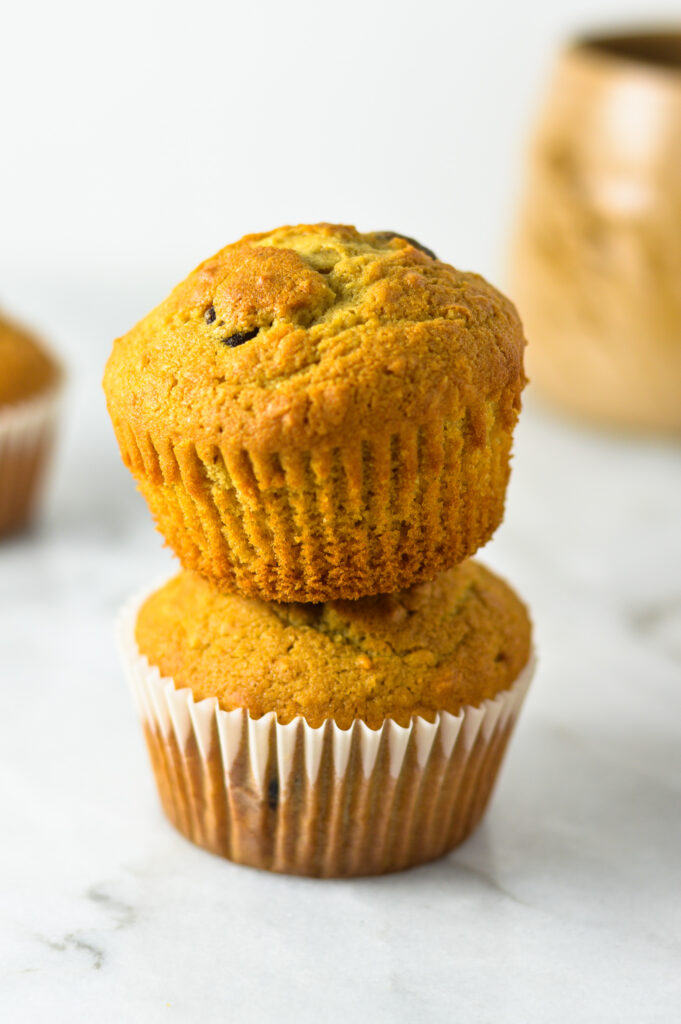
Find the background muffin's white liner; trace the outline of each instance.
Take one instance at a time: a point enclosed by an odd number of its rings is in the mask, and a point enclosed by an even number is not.
[[[28,518],[39,492],[45,469],[45,463],[54,436],[61,395],[61,385],[57,384],[40,394],[19,403],[0,406],[0,530],[20,525],[24,518]]]
[[[467,705],[456,715],[440,711],[433,722],[415,716],[406,728],[389,719],[376,731],[358,719],[345,731],[330,720],[315,729],[301,717],[280,725],[273,711],[255,720],[244,710],[223,711],[214,697],[195,702],[191,689],[179,689],[140,653],[135,640],[135,625],[140,607],[151,590],[127,604],[119,619],[119,642],[131,687],[145,730],[164,808],[176,825],[193,841],[235,860],[274,870],[317,875],[352,875],[394,870],[437,857],[468,835],[483,813],[509,736],[535,669],[533,656],[510,688],[477,707]],[[334,776],[326,786],[319,772],[324,759],[324,776]],[[363,807],[362,815],[350,813],[355,805]],[[423,816],[433,820],[424,832]],[[159,757],[154,756],[153,744],[160,744]],[[234,796],[245,797],[240,808]]]

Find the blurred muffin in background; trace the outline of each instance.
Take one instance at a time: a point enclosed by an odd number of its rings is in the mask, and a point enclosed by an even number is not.
[[[55,433],[56,406],[63,374],[56,360],[33,336],[22,328],[0,316],[0,536],[27,526],[36,510],[40,489]]]
[[[510,294],[519,307],[529,340],[527,372],[540,394],[570,411],[619,426],[681,432],[681,50],[680,32],[624,35],[586,39],[569,46],[563,54],[531,147],[525,193],[512,256]]]

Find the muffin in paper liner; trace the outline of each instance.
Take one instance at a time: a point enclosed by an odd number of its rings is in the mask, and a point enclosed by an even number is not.
[[[59,386],[53,386],[49,390],[15,404],[0,405],[0,535],[12,533],[29,524],[36,510],[54,440],[60,393]]]
[[[380,874],[411,867],[442,856],[470,835],[483,815],[535,666],[532,656],[511,687],[477,707],[465,705],[457,715],[440,711],[433,722],[415,716],[406,728],[389,719],[376,731],[358,719],[345,731],[330,720],[314,729],[300,717],[282,725],[272,712],[253,720],[245,710],[223,711],[214,697],[196,702],[190,689],[176,689],[172,679],[163,677],[138,650],[134,628],[143,598],[131,602],[121,615],[118,628],[121,651],[142,723],[163,810],[176,828],[197,845],[241,864],[277,872],[323,877],[344,877]]]

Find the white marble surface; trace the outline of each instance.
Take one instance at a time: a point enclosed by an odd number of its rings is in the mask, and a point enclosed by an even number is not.
[[[35,289],[35,281],[14,282],[16,299],[49,323],[71,367],[71,389],[58,463],[42,524],[31,535],[0,545],[0,878],[0,1020],[10,1022],[97,1020],[106,1022],[447,1021],[504,1024],[532,1022],[673,1022],[681,1019],[681,449],[673,444],[607,436],[546,417],[530,405],[519,428],[506,523],[482,557],[510,579],[532,606],[541,663],[490,811],[478,833],[455,854],[432,866],[377,880],[323,882],[275,877],[232,866],[194,848],[171,829],[159,811],[143,744],[114,647],[112,622],[127,594],[172,568],[138,496],[116,456],[98,384],[110,337],[126,328],[158,295]]]

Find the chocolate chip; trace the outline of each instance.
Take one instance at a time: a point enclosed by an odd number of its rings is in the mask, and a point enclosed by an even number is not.
[[[395,237],[402,238],[415,248],[418,249],[433,259],[437,259],[436,255],[433,251],[412,238],[408,236],[392,231],[382,231],[374,233],[379,239],[387,241]]]
[[[279,801],[279,782],[277,777],[271,779],[268,788],[268,805],[271,811],[275,811],[277,809]]]
[[[214,308],[211,304],[205,311],[204,314],[204,318],[207,324],[211,324],[215,321],[216,317],[216,313]]]
[[[228,337],[221,339],[223,344],[231,348],[237,347],[243,344],[247,341],[255,337],[259,333],[259,328],[256,328],[250,331],[237,332]]]

